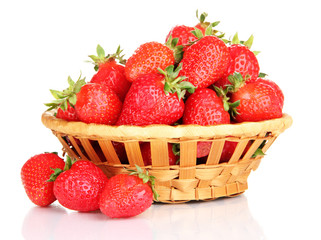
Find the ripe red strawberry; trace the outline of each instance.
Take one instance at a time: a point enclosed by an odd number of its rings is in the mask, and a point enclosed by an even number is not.
[[[52,153],[42,153],[44,154],[39,154],[32,157],[24,164],[21,170],[21,177],[24,188],[30,200],[35,204],[39,206],[47,206],[56,200],[53,191],[53,183],[47,181],[54,172],[51,168],[58,168],[63,169],[65,165],[63,159],[56,154]]]
[[[68,102],[68,105],[67,109],[63,110],[62,108],[58,108],[57,110],[56,117],[62,119],[69,121],[77,121],[79,120],[76,114],[76,112],[73,106],[72,108]]]
[[[207,88],[200,88],[195,91],[185,102],[185,111],[183,117],[183,124],[195,124],[204,126],[209,125],[225,124],[230,123],[230,116],[228,112],[224,110],[223,102],[222,102],[221,98],[216,95],[215,91]]]
[[[61,205],[69,209],[84,212],[98,210],[99,208],[99,200],[103,189],[108,179],[104,174],[101,169],[91,162],[86,160],[77,160],[68,170],[68,168],[61,172],[54,182],[54,189],[53,187],[54,194]]]
[[[187,100],[185,104],[185,111],[183,117],[183,124],[195,124],[204,126],[209,125],[227,124],[230,123],[230,116],[228,112],[224,110],[223,102],[216,94],[213,90],[206,88],[201,89],[197,89]],[[203,142],[197,142],[197,157],[200,158],[208,155],[210,151],[211,147],[211,142]]]
[[[191,92],[194,91],[194,87],[188,82],[181,82],[185,77],[176,78],[180,69],[182,68],[178,67],[174,72],[174,67],[172,65],[166,68],[167,73],[162,70],[159,71],[163,74],[157,73],[146,74],[137,78],[133,83],[125,98],[121,114],[116,124],[119,125],[138,125],[138,126],[154,124],[172,124],[182,117],[184,110],[184,103],[182,99],[186,89]]]
[[[191,83],[195,86],[199,88],[203,88],[209,86],[221,78],[226,71],[228,64],[230,60],[230,55],[227,47],[222,40],[215,36],[205,36],[195,43],[187,48],[184,53],[183,58],[181,61],[182,65],[182,70],[180,73],[181,76],[186,76]]]
[[[56,116],[58,118],[60,118],[69,121],[79,121],[78,117],[74,108],[74,106],[76,102],[76,95],[80,90],[82,86],[86,84],[85,79],[80,76],[76,82],[73,81],[70,76],[68,78],[68,82],[69,86],[68,88],[62,91],[52,90],[50,90],[51,94],[53,95],[55,99],[53,102],[45,104],[48,108],[47,111],[55,109],[57,109]]]
[[[141,144],[140,143],[141,153],[143,158],[144,164],[145,166],[152,165],[152,160],[150,144],[149,142],[145,142]],[[173,148],[173,144],[169,143],[168,144],[168,149],[169,165],[176,165],[178,160],[179,160],[179,156],[174,154]]]
[[[125,77],[125,68],[123,65],[116,63],[116,59],[123,64],[126,62],[120,55],[122,51],[119,46],[115,54],[109,54],[105,57],[105,51],[99,44],[97,47],[97,56],[92,55],[88,56],[93,60],[97,72],[92,78],[90,82],[93,83],[105,84],[113,90],[114,90],[117,95],[121,101],[123,101],[128,90],[131,84]]]
[[[173,27],[166,37],[166,43],[170,37],[170,36],[173,38],[178,38],[177,46],[178,45],[183,45],[184,47],[196,40],[197,40],[197,38],[192,32],[194,29],[194,27],[190,27],[183,25],[178,25],[174,27]]]
[[[137,215],[143,212],[148,209],[151,205],[153,201],[153,191],[151,187],[148,183],[150,181],[153,186],[154,177],[144,173],[140,167],[136,166],[138,170],[137,174],[138,176],[124,174],[120,174],[116,175],[109,179],[102,193],[100,200],[100,210],[106,215],[112,218],[123,218],[132,217]],[[154,198],[157,199],[157,195],[154,191]]]
[[[75,106],[76,113],[79,119],[85,123],[89,123],[106,124],[111,125],[115,124],[119,116],[122,107],[122,103],[114,91],[105,85],[93,83],[86,83],[77,94],[77,100]]]
[[[238,113],[235,117],[236,122],[245,122],[249,121],[253,122],[271,119],[278,118],[282,117],[282,112],[284,100],[284,96],[280,88],[274,82],[264,79],[260,79],[255,82],[246,84],[240,88],[235,92],[231,94],[231,101],[234,102],[239,101],[240,103],[236,109]]]
[[[167,67],[175,63],[174,51],[165,45],[157,42],[147,42],[149,43],[142,44],[128,60],[125,66],[125,74],[127,79],[132,82],[136,80],[140,75],[152,73],[158,73],[157,68],[165,69]]]
[[[213,84],[219,87],[224,87],[229,84],[228,76],[234,74],[232,73],[237,72],[241,74],[244,79],[245,77],[247,83],[256,81],[256,80],[259,75],[259,70],[260,70],[258,61],[254,53],[250,49],[253,42],[253,35],[247,41],[242,44],[241,45],[236,33],[233,39],[232,45],[228,47],[231,56],[228,68],[223,77]]]

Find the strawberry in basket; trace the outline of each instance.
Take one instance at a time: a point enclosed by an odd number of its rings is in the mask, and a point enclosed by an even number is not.
[[[240,41],[237,32],[232,39],[231,44],[228,48],[231,56],[228,66],[227,70],[223,76],[219,80],[214,83],[215,86],[220,87],[224,87],[229,84],[228,76],[233,75],[234,72],[238,72],[245,78],[247,82],[252,82],[256,81],[256,80],[259,75],[259,70],[260,70],[258,61],[255,54],[258,52],[252,52],[250,49],[252,45],[253,41],[253,35],[246,41]]]
[[[50,90],[55,99],[52,103],[44,104],[49,107],[47,110],[58,109],[56,116],[70,122],[71,118],[64,117],[73,114],[74,118],[72,120],[76,121],[76,120],[88,123],[108,124],[111,125],[115,124],[120,114],[122,106],[122,103],[114,90],[105,84],[91,83],[86,83],[84,79],[80,77],[75,83],[69,76],[68,79],[69,87],[62,91]],[[63,114],[58,113],[62,110]]]
[[[224,92],[221,88],[215,88],[218,93],[225,98],[224,102],[229,101],[233,103],[227,104],[231,115],[236,122],[254,122],[278,118],[282,117],[282,112],[284,101],[284,96],[282,91],[276,83],[266,79],[258,78],[256,81],[247,83],[246,78],[244,79],[241,74],[237,72],[229,76],[230,85],[228,85]],[[229,94],[229,97],[225,96]]]
[[[158,69],[159,73],[152,73],[143,75],[137,78],[132,84],[126,96],[120,116],[116,124],[119,125],[136,125],[138,126],[154,124],[172,124],[179,120],[183,116],[184,106],[183,98],[186,90],[191,93],[194,91],[195,87],[188,82],[182,81],[185,77],[177,77],[182,66],[177,67],[174,71],[174,66],[172,65],[167,67],[165,71]]]
[[[122,51],[119,46],[117,49],[116,53],[106,55],[104,50],[99,44],[96,49],[97,52],[97,56],[93,55],[88,55],[92,60],[95,67],[94,67],[97,72],[92,78],[90,82],[95,83],[104,84],[111,88],[117,95],[122,102],[126,95],[126,94],[130,87],[131,83],[126,79],[125,72],[125,68],[122,64],[126,64],[126,60],[123,59],[123,55],[121,55]],[[119,62],[118,64],[116,61],[117,59]]]
[[[200,39],[187,48],[184,52],[183,57],[181,61],[182,65],[182,69],[180,72],[180,76],[186,76],[191,83],[196,87],[201,88],[207,87],[217,81],[223,76],[226,71],[228,64],[230,60],[230,54],[228,49],[224,41],[216,36],[213,35],[212,24],[207,29],[204,37],[200,29],[195,29],[194,34]]]
[[[205,36],[205,31],[207,27],[211,24],[210,22],[205,22],[205,20],[208,14],[204,12],[199,17],[198,12],[197,10],[196,13],[196,17],[197,17],[199,21],[200,22],[193,27],[184,25],[177,25],[172,28],[168,34],[166,38],[166,42],[172,37],[173,39],[178,38],[177,46],[183,46],[182,50],[186,50],[188,46],[197,41],[198,40],[197,36],[194,35],[193,32],[195,28],[199,29]],[[212,26],[213,27],[219,25],[219,21],[212,23]],[[213,30],[214,33],[217,33],[217,30]]]
[[[230,123],[230,116],[228,112],[224,108],[222,99],[212,90],[207,88],[200,88],[195,91],[187,100],[185,104],[185,110],[183,118],[183,124],[195,124],[204,126],[209,125],[227,124]],[[208,155],[210,151],[211,146],[211,142],[198,142],[197,151],[197,157],[200,158]]]
[[[58,118],[60,118],[69,121],[77,121],[79,120],[74,107],[77,98],[76,95],[80,90],[82,86],[86,84],[85,79],[86,78],[81,78],[81,74],[80,76],[76,82],[73,81],[69,75],[68,80],[68,84],[69,84],[68,88],[62,91],[53,90],[51,89],[50,91],[53,96],[56,99],[50,103],[48,103],[44,104],[48,107],[47,111],[54,110],[52,109],[57,109],[56,116]]]
[[[170,38],[165,45],[161,43],[157,42],[148,42],[141,45],[136,49],[134,53],[127,61],[125,67],[125,74],[127,79],[132,82],[136,80],[140,76],[145,74],[154,73],[158,73],[157,68],[164,69],[171,65],[174,65],[174,63],[179,61],[181,57],[181,48],[176,48],[177,43],[178,39],[174,39]]]

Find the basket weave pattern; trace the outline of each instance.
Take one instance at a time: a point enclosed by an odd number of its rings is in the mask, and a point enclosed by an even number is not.
[[[264,154],[280,134],[292,124],[292,118],[284,113],[283,118],[256,123],[249,123],[222,125],[205,127],[201,126],[169,126],[157,125],[144,127],[128,126],[112,126],[89,124],[78,122],[69,122],[55,118],[51,112],[47,112],[42,115],[42,121],[45,126],[51,129],[63,146],[63,151],[73,158],[90,160],[100,167],[108,177],[121,173],[126,173],[128,169],[134,169],[136,164],[149,171],[151,175],[156,176],[155,188],[160,196],[158,201],[174,203],[196,200],[211,200],[221,197],[234,196],[242,193],[248,188],[247,179],[252,170],[257,170],[263,156],[252,157],[257,148],[264,142],[263,150]],[[168,154],[168,143],[180,143],[180,160],[179,165],[169,165]],[[211,149],[209,154],[200,165],[197,161],[197,144],[200,140],[211,142]],[[221,154],[226,141],[237,142],[237,146],[228,162],[220,163]],[[152,159],[152,165],[145,166],[140,149],[140,142],[150,142]],[[118,156],[112,142],[120,142],[124,144],[129,163],[122,163]]]

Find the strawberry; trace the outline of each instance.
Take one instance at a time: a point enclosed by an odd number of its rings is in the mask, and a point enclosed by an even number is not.
[[[240,42],[237,34],[235,34],[232,41],[232,45],[228,47],[231,56],[227,71],[225,72],[224,76],[214,83],[217,87],[224,87],[229,84],[228,76],[236,72],[240,73],[244,77],[242,78],[247,78],[245,82],[252,82],[256,80],[259,75],[259,70],[260,70],[258,61],[255,54],[257,52],[252,52],[250,49],[252,45],[253,41],[253,35],[251,35],[249,39],[245,42]]]
[[[152,73],[143,75],[139,77],[134,81],[125,98],[122,111],[116,125],[138,125],[138,126],[154,124],[172,124],[182,117],[184,110],[184,103],[182,99],[186,90],[193,92],[195,88],[190,83],[182,81],[185,77],[176,78],[182,66],[177,67],[174,72],[174,66],[172,65],[167,67],[165,71],[159,69],[160,73]]]
[[[128,164],[128,160],[126,151],[124,143],[120,142],[118,142],[112,141],[112,144],[119,159],[122,164]]]
[[[89,123],[106,124],[111,125],[115,124],[119,116],[122,107],[122,103],[114,91],[105,85],[93,83],[86,83],[77,94],[77,100],[75,106],[76,113],[79,119],[85,123]]]
[[[56,116],[58,118],[60,118],[69,121],[77,121],[79,120],[75,110],[74,107],[77,98],[76,95],[80,90],[82,86],[86,84],[85,79],[80,76],[76,82],[73,81],[69,75],[68,80],[69,87],[68,88],[62,91],[52,90],[50,90],[51,94],[53,95],[55,99],[53,102],[44,104],[48,107],[47,111],[55,109],[57,109]]]
[[[207,88],[197,89],[187,100],[185,104],[185,111],[183,117],[183,124],[195,124],[204,126],[209,125],[227,124],[230,123],[230,116],[228,112],[224,108],[222,100],[216,95],[215,91]],[[197,143],[197,157],[200,158],[208,155],[210,151],[211,147],[211,142],[202,141]]]
[[[197,40],[197,38],[192,32],[194,29],[194,27],[191,27],[183,25],[178,25],[174,27],[173,27],[166,37],[166,42],[168,41],[170,37],[174,38],[178,38],[177,46],[178,45],[186,46],[188,45],[192,42]]]
[[[239,88],[238,90],[231,94],[231,102],[239,102],[239,106],[236,107],[237,114],[234,115],[236,122],[245,122],[249,121],[253,122],[271,119],[278,118],[282,117],[282,112],[284,100],[284,96],[281,90],[278,85],[271,81],[263,79],[260,79],[255,82],[246,84]]]
[[[108,216],[112,218],[123,218],[132,217],[142,213],[150,207],[153,201],[153,191],[154,193],[154,198],[157,199],[157,193],[153,189],[148,183],[149,181],[153,187],[154,181],[154,177],[148,175],[148,172],[144,173],[142,169],[136,165],[137,169],[137,172],[133,171],[134,172],[130,173],[135,175],[119,174],[114,176],[109,179],[102,193],[100,200],[100,208],[101,212]]]
[[[152,160],[150,144],[149,142],[145,142],[141,144],[140,143],[141,152],[145,166],[152,165]],[[168,143],[168,149],[169,165],[176,165],[179,159],[179,157],[176,153],[173,148],[175,148],[173,143]]]
[[[192,45],[187,48],[184,52],[183,57],[181,61],[182,65],[182,70],[180,73],[181,76],[186,76],[191,83],[196,87],[201,88],[207,87],[209,86],[221,78],[226,71],[228,64],[230,60],[230,55],[227,47],[223,41],[219,37],[213,36],[205,36]],[[197,34],[202,36],[202,32]]]
[[[209,153],[211,148],[212,142],[208,141],[201,141],[197,143],[197,158],[200,158],[208,156]]]
[[[225,141],[223,149],[221,155],[220,159],[220,163],[224,162],[228,162],[232,156],[234,152],[237,145],[237,142],[229,141]]]
[[[54,179],[54,186],[53,188],[54,194],[61,205],[69,209],[84,212],[93,211],[99,209],[99,200],[103,189],[108,179],[104,174],[101,169],[91,162],[86,160],[79,160],[75,162],[71,165],[70,162],[71,162],[70,158],[67,158],[66,165],[64,171],[60,171],[59,175]]]
[[[171,36],[174,40],[176,38],[178,39],[177,44],[179,46],[183,46],[183,50],[187,49],[188,47],[198,40],[198,37],[193,33],[196,27],[198,29],[203,33],[201,34],[205,35],[206,30],[211,24],[211,27],[217,26],[219,23],[219,21],[213,23],[205,22],[207,15],[205,12],[200,15],[200,18],[198,15],[198,11],[196,11],[196,16],[199,21],[199,23],[193,27],[182,25],[178,25],[174,26],[168,34],[166,38],[167,43]],[[212,31],[213,35],[214,35],[218,32],[215,30]]]
[[[183,117],[183,124],[195,124],[204,126],[209,125],[225,124],[230,123],[230,116],[228,112],[224,110],[223,102],[222,102],[221,98],[216,95],[215,91],[207,88],[200,88],[195,91],[185,102],[185,111]]]
[[[30,200],[35,204],[39,206],[47,206],[54,202],[56,199],[53,192],[53,183],[47,181],[50,177],[53,172],[52,168],[58,168],[63,169],[65,164],[63,159],[56,154],[52,153],[42,153],[44,154],[39,154],[32,157],[24,164],[21,170],[21,177],[24,188]]]
[[[126,62],[120,55],[122,51],[119,46],[115,54],[109,54],[105,57],[105,51],[99,44],[97,47],[97,56],[92,55],[88,56],[93,60],[97,72],[91,79],[90,83],[94,83],[105,84],[113,90],[114,90],[117,95],[121,101],[123,101],[128,90],[131,84],[125,77],[125,68],[122,64]],[[118,64],[116,61],[117,58],[121,64]]]
[[[175,63],[174,51],[165,45],[157,42],[147,42],[149,43],[142,44],[128,60],[125,66],[125,73],[127,80],[133,82],[141,75],[149,73],[158,73],[157,68],[165,69],[167,67]]]
[[[79,120],[76,114],[76,112],[74,108],[75,107],[70,106],[69,102],[68,104],[67,102],[67,109],[63,110],[60,106],[57,110],[56,117],[62,119],[69,121],[77,121]]]

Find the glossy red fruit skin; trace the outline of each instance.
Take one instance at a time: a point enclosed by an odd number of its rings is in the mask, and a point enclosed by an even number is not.
[[[258,61],[254,53],[247,47],[243,45],[239,44],[234,44],[228,47],[231,56],[229,64],[226,72],[223,77],[216,82],[214,83],[218,87],[223,87],[228,84],[231,84],[228,79],[228,75],[233,75],[234,72],[237,72],[241,74],[244,79],[246,75],[250,75],[250,79],[247,79],[246,83],[255,82],[259,74],[260,69]]]
[[[213,90],[206,88],[202,88],[196,90],[187,100],[185,103],[185,111],[183,117],[183,124],[195,124],[204,126],[209,125],[225,124],[230,123],[230,116],[228,112],[224,110],[223,103],[221,99],[216,94]]]
[[[154,73],[158,73],[157,68],[165,69],[167,67],[175,64],[174,54],[173,50],[172,50],[163,44],[156,42],[147,42],[149,43],[142,44],[127,61],[125,67],[125,75],[128,81],[132,82],[136,80],[140,76],[145,74]]]
[[[77,121],[79,120],[76,113],[75,108],[71,107],[68,103],[68,108],[65,110],[63,110],[60,108],[57,109],[56,117],[62,119],[66,120],[67,121]]]
[[[90,82],[93,83],[104,84],[111,88],[117,95],[121,101],[123,101],[126,95],[126,94],[130,87],[131,83],[126,79],[125,72],[125,67],[119,64],[114,60],[110,60],[110,61],[100,65],[98,70],[97,72],[92,78]]]
[[[21,170],[21,175],[22,183],[29,199],[35,204],[39,206],[47,206],[54,202],[56,199],[53,192],[53,182],[46,182],[54,172],[51,168],[58,168],[63,169],[65,164],[63,159],[57,155],[53,153],[42,153],[44,154],[39,154],[32,157],[24,164]]]
[[[240,100],[240,104],[237,108],[238,113],[235,119],[236,122],[254,122],[278,118],[282,117],[282,112],[284,100],[284,96],[280,88],[275,83],[268,80],[260,79],[255,82],[246,84],[242,87],[235,93],[231,94],[231,102],[234,102]]]
[[[122,108],[122,103],[114,91],[105,85],[94,83],[88,83],[82,87],[79,93],[77,93],[77,101],[75,105],[75,109],[78,117],[80,121],[87,123],[93,123],[111,125],[115,124],[118,118]]]
[[[140,143],[141,153],[143,158],[144,164],[145,166],[152,165],[152,160],[150,143],[149,142],[145,142],[141,144]],[[179,156],[176,156],[173,152],[173,145],[170,143],[168,143],[168,149],[169,165],[177,165],[177,162],[179,158]]]
[[[204,88],[209,86],[218,80],[223,76],[227,69],[230,58],[230,54],[227,47],[223,41],[215,36],[205,36],[198,41],[194,44],[190,46],[185,50],[182,61],[182,69],[179,74],[179,76],[186,76],[191,83],[196,87],[200,88]]]
[[[258,78],[256,81],[256,82],[266,84],[270,86],[273,90],[274,91],[275,91],[276,96],[280,97],[279,98],[280,103],[280,107],[283,108],[284,104],[284,95],[280,87],[274,82],[270,80],[262,78]]]
[[[132,83],[131,87],[128,92],[124,101],[122,111],[116,125],[135,125],[140,126],[154,124],[166,124],[170,125],[174,123],[183,116],[184,108],[184,101],[178,99],[177,94],[169,93],[166,95],[164,91],[164,75],[158,74],[146,74],[139,77],[136,81]]]
[[[177,45],[181,45],[185,46],[198,39],[190,32],[194,30],[194,28],[193,27],[189,27],[184,25],[178,25],[174,27],[173,27],[166,37],[166,43],[171,35],[173,39],[174,38],[179,38]]]
[[[147,183],[143,183],[143,180],[136,176],[129,175],[125,174],[118,174],[109,179],[104,189],[100,199],[100,210],[106,215],[112,218],[123,218],[132,217],[137,215],[143,212],[150,207],[153,201],[153,195],[152,191],[150,187]]]
[[[99,209],[99,200],[102,192],[105,185],[108,180],[102,171],[102,170],[92,163],[86,160],[79,160],[74,163],[70,169],[61,173],[57,178],[54,183],[54,193],[59,203],[63,206],[69,209],[77,211],[85,212],[97,210]]]

